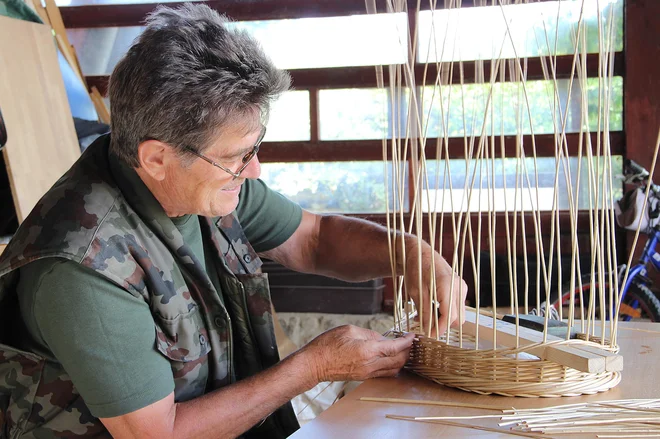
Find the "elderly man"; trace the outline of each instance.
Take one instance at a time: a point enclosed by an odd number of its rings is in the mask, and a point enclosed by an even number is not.
[[[204,6],[189,6],[176,10],[161,8],[149,17],[145,31],[119,63],[111,76],[112,134],[98,139],[39,202],[0,259],[0,311],[0,415],[0,437],[91,437],[111,435],[118,438],[286,437],[298,427],[288,400],[321,382],[395,375],[406,362],[413,336],[389,340],[371,331],[347,326],[326,332],[294,354],[279,362],[272,327],[271,305],[266,278],[259,270],[261,255],[293,269],[357,281],[390,274],[386,230],[374,224],[340,216],[320,216],[304,211],[260,182],[259,147],[270,102],[289,87],[289,75],[275,68],[251,36],[227,27],[227,20]],[[433,251],[424,243],[419,253],[416,237],[404,236],[408,259],[396,262],[401,273],[408,267],[411,294],[418,301],[421,287],[415,285],[420,254],[427,284]],[[434,255],[441,314],[438,330],[446,329],[452,271],[438,254]],[[454,281],[457,297],[464,298],[466,289],[463,281]]]

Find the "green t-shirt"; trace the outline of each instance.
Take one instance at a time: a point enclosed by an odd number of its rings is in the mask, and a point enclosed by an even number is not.
[[[174,390],[174,382],[169,361],[156,350],[154,324],[148,304],[90,269],[68,260],[49,258],[33,262],[20,269],[20,279],[17,289],[25,332],[23,347],[62,364],[93,415],[97,417],[114,417],[134,411],[162,399]],[[237,213],[247,237],[257,252],[261,252],[277,247],[289,238],[300,224],[302,213],[300,207],[270,189],[261,180],[247,180],[242,187]],[[201,263],[212,260],[206,253],[211,248],[203,244],[198,215],[189,215],[172,220]],[[207,270],[217,290],[219,285],[213,263],[206,263]]]

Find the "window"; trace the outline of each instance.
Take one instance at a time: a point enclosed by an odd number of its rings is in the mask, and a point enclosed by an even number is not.
[[[277,67],[284,69],[292,69],[349,66],[359,66],[403,63],[407,58],[407,20],[405,14],[380,14],[372,16],[367,15],[359,16],[311,18],[280,20],[233,22],[234,27],[245,30],[254,36],[262,45]],[[108,75],[134,41],[144,30],[143,26],[78,29],[67,29],[69,39],[76,49],[80,59],[81,67],[86,75]]]
[[[347,140],[392,138],[393,128],[398,133],[405,126],[405,115],[407,111],[407,95],[410,90],[402,90],[399,96],[394,96],[386,89],[368,88],[370,89],[345,89],[321,90],[319,96],[320,140]]]
[[[454,61],[477,60],[555,55],[572,55],[575,50],[575,35],[581,13],[583,24],[587,29],[588,53],[598,53],[598,18],[602,19],[602,27],[607,31],[609,22],[613,25],[613,51],[623,50],[623,0],[585,0],[583,11],[581,1],[564,0],[499,6],[488,6],[419,12],[419,44],[418,62]]]
[[[355,161],[351,162],[317,162],[295,163],[262,163],[262,179],[272,188],[299,204],[305,209],[318,213],[381,213],[386,211],[385,167],[382,161]],[[399,170],[402,180],[407,188],[407,165],[403,164]],[[389,190],[389,209],[400,206],[398,200],[395,206],[393,191]],[[394,175],[391,163],[387,165],[388,181],[392,181]],[[407,190],[405,190],[404,207],[408,204]]]
[[[309,92],[305,90],[301,91],[290,91],[283,94],[277,101],[272,104],[267,127],[267,131],[264,142],[277,141],[310,141],[310,131]]]
[[[423,94],[425,131],[427,137],[447,136],[452,137],[474,136],[496,134],[513,135],[518,133],[527,134],[550,134],[561,131],[563,117],[567,112],[565,132],[580,132],[580,128],[598,131],[598,91],[601,89],[598,78],[587,78],[586,83],[586,94],[588,113],[586,119],[582,112],[582,98],[581,87],[585,85],[576,79],[571,86],[569,79],[560,79],[555,83],[550,80],[527,81],[524,88],[520,82],[510,82],[490,84],[472,84],[447,86],[440,89],[426,88]],[[613,77],[610,86],[612,104],[609,113],[609,130],[614,131],[623,130],[623,77]]]
[[[605,171],[604,160],[594,160],[592,167],[594,178],[590,181],[588,167],[588,159],[575,157],[561,158],[558,167],[555,158],[543,157],[536,160],[529,158],[522,160],[510,158],[481,161],[477,168],[475,160],[468,163],[464,160],[429,161],[427,167],[428,180],[422,184],[424,188],[421,192],[423,212],[459,212],[463,211],[478,212],[486,212],[490,210],[514,212],[537,210],[541,211],[566,210],[571,208],[571,202],[576,203],[579,209],[589,209],[591,203],[594,207],[602,204],[602,194],[597,194],[596,181],[601,180]],[[613,156],[611,173],[615,177],[622,175],[622,156]],[[623,196],[623,190],[620,184],[613,188],[612,197],[615,201]],[[558,173],[557,202],[555,207],[555,177]]]
[[[449,138],[449,158],[455,199],[471,174],[466,168],[464,136],[523,134],[520,141],[530,146],[532,132],[538,149],[539,190],[545,191],[538,209],[545,209],[555,190],[546,177],[555,167],[555,134],[566,114],[566,130],[571,158],[565,162],[571,176],[568,184],[562,173],[559,191],[560,209],[568,209],[568,189],[587,193],[589,184],[583,177],[577,178],[579,131],[590,131],[595,145],[595,132],[608,128],[616,166],[620,166],[623,143],[620,132],[623,128],[623,0],[585,0],[583,10],[581,0],[561,0],[499,6],[477,6],[412,13],[356,15],[356,5],[346,1],[313,4],[303,2],[284,11],[277,11],[277,19],[253,21],[255,17],[239,16],[235,26],[253,33],[279,67],[291,70],[294,88],[272,106],[265,145],[261,154],[265,181],[313,211],[372,213],[385,212],[385,172],[382,163],[382,138],[405,137],[409,111],[419,110],[423,122],[409,135],[426,138],[427,157],[432,158],[437,138]],[[136,21],[135,26],[69,29],[69,37],[77,50],[85,75],[108,75],[134,39],[143,31]],[[508,182],[497,187],[500,211],[513,202],[510,180],[520,162],[508,149],[507,158],[496,161],[495,177],[481,179]],[[393,93],[387,88],[376,88],[375,65],[393,65],[400,67],[399,75],[414,75],[416,88]],[[518,69],[511,60],[500,63],[507,77],[499,76],[491,87],[489,73],[496,65],[492,60],[519,57],[527,79],[524,89],[510,73]],[[584,70],[572,71],[579,17],[585,30]],[[427,210],[433,210],[446,186],[431,183],[426,186]],[[609,65],[598,65],[599,40],[606,41],[610,34],[609,50],[615,54]],[[611,102],[607,111],[598,112],[599,90],[604,90]],[[614,72],[611,82],[603,88],[599,78],[601,66]],[[443,171],[429,158],[429,182],[441,177]],[[390,69],[384,67],[384,83],[406,84],[405,79],[390,77]],[[441,88],[431,88],[439,69]],[[410,71],[403,66],[409,58],[417,61]],[[530,175],[536,174],[528,159],[525,163]],[[302,19],[304,14],[328,15]],[[419,46],[409,47],[414,35]],[[409,171],[396,173],[410,179]],[[395,175],[389,167],[388,182]],[[444,212],[452,206],[442,205]]]
[[[338,17],[310,18],[283,20],[237,22],[236,27],[247,30],[261,43],[264,49],[279,68],[288,69],[355,66],[404,63],[407,58],[407,20],[405,14],[387,14]]]

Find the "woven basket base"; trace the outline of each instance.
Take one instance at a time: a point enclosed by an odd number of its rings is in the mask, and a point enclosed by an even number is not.
[[[440,384],[476,393],[523,397],[550,397],[573,396],[603,392],[615,387],[621,380],[620,372],[586,373],[526,354],[524,349],[473,349],[476,342],[474,338],[463,336],[463,342],[459,348],[456,336],[452,334],[449,344],[444,338],[440,341],[422,336],[418,336],[413,343],[406,369]]]

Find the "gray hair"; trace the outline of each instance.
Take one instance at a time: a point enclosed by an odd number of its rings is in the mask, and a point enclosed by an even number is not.
[[[290,87],[290,75],[276,68],[255,39],[245,32],[227,27],[230,20],[204,5],[187,4],[177,9],[159,7],[146,18],[146,29],[116,66],[110,78],[109,92],[112,115],[111,126],[112,130],[111,151],[130,166],[139,167],[137,154],[139,143],[149,139],[155,139],[171,145],[181,152],[187,147],[202,151],[210,144],[214,136],[227,124],[258,115],[261,122],[265,122],[271,102]]]

